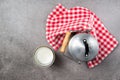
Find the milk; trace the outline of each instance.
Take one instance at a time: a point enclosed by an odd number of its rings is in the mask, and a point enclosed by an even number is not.
[[[37,61],[37,63],[43,66],[48,66],[52,64],[54,59],[54,55],[52,51],[50,51],[52,50],[46,47],[42,47],[38,49],[37,50],[35,54],[35,58]]]

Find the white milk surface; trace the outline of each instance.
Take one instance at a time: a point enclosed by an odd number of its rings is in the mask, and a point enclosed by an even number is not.
[[[45,66],[46,65],[50,65],[53,61],[54,56],[53,53],[49,48],[45,47],[43,47],[39,48],[36,52],[36,58],[38,61],[39,63],[40,61],[40,64]]]

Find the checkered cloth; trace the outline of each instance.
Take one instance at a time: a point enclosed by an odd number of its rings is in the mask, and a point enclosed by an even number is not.
[[[88,62],[88,67],[91,68],[97,65],[109,55],[107,54],[110,54],[116,46],[117,46],[118,42],[112,34],[105,28],[103,24],[100,20],[95,14],[96,13],[91,12],[89,9],[82,7],[74,7],[69,9],[69,10],[65,8],[65,7],[60,4],[59,3],[56,7],[48,16],[46,27],[46,36],[47,40],[51,46],[52,46],[54,50],[58,50],[60,48],[64,38],[66,32],[69,31],[79,30],[80,31],[85,31],[89,29],[92,29],[90,33],[92,35],[96,38],[99,44],[99,50],[98,54],[93,60],[89,61]]]

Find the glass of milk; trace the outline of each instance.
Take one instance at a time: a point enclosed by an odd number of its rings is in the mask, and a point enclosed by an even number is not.
[[[53,50],[48,47],[42,46],[44,47],[39,47],[36,51],[34,55],[34,59],[36,64],[43,67],[49,67],[54,63],[55,59],[55,53],[52,51]]]

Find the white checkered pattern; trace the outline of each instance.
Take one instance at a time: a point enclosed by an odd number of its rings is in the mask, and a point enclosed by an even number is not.
[[[116,46],[117,46],[118,42],[113,35],[112,36],[110,32],[109,34],[109,31],[105,28],[103,24],[100,20],[95,14],[96,13],[91,12],[89,9],[82,7],[75,7],[71,8],[68,10],[60,4],[59,3],[56,7],[48,16],[46,27],[46,37],[49,43],[53,48],[54,50],[58,50],[60,47],[64,38],[66,32],[68,31],[72,31],[76,30],[79,31],[77,30],[84,31],[90,29],[92,29],[93,30],[89,33],[92,35],[98,40],[99,46],[99,51],[98,55],[93,59],[94,60],[88,61],[88,67],[91,68],[97,65],[109,55],[107,54],[110,54]]]

